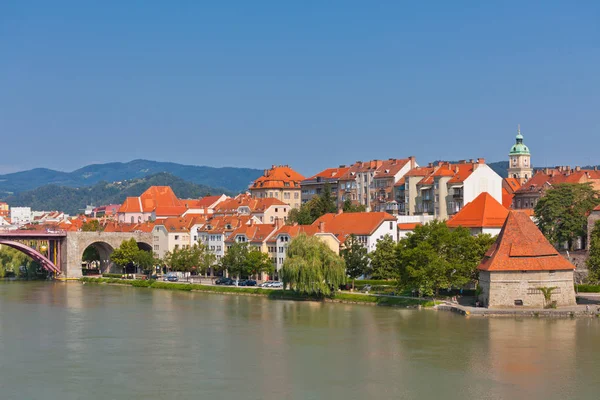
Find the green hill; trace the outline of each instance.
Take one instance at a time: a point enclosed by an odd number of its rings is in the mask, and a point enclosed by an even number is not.
[[[230,195],[236,193],[225,189],[192,183],[167,173],[159,173],[142,178],[110,183],[103,181],[92,186],[77,188],[55,185],[56,184],[42,186],[38,188],[8,196],[4,199],[12,206],[28,206],[35,210],[60,210],[73,215],[82,212],[87,205],[121,204],[126,198],[138,196],[151,186],[171,186],[178,198],[198,198],[210,194],[217,194],[224,193]]]

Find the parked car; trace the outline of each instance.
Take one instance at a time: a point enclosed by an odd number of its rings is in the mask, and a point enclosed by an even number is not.
[[[255,280],[249,279],[247,281],[246,279],[245,286],[257,286],[257,282]]]
[[[238,280],[237,282],[237,286],[246,286],[247,280]],[[234,280],[234,284],[236,283]]]
[[[276,282],[272,282],[268,287],[275,288],[283,288],[283,283],[278,281],[274,281]]]
[[[268,287],[273,283],[275,282],[273,281],[266,281],[257,286],[262,287]]]
[[[235,282],[231,279],[226,277],[220,277],[222,278],[218,278],[215,282],[216,285],[233,285],[234,283]]]
[[[177,275],[173,274],[167,274],[167,275],[164,279],[165,281],[172,282],[178,282],[179,279],[178,279]]]

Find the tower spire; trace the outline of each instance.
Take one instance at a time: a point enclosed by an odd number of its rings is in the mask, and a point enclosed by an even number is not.
[[[518,134],[520,134],[520,124],[518,124]]]

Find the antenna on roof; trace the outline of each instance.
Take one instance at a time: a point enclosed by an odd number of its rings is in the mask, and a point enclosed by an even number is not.
[[[520,124],[518,124],[518,134],[520,134]]]

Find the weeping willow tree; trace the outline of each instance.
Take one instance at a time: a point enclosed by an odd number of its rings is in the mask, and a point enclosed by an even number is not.
[[[309,237],[302,234],[292,240],[287,250],[287,255],[281,271],[281,275],[284,286],[296,291],[309,294],[323,295],[327,296],[332,294],[337,287],[346,282],[345,262],[340,256],[333,251],[322,241],[315,237]]]

